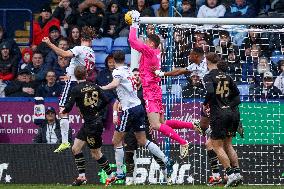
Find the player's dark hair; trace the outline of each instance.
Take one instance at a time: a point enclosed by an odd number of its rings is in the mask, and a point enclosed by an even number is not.
[[[220,59],[219,55],[215,53],[211,52],[210,52],[206,55],[206,59],[212,63],[212,64],[216,64],[219,63]]]
[[[223,72],[227,72],[228,68],[228,66],[227,62],[223,60],[219,60],[219,62],[217,64],[217,68]]]
[[[149,36],[148,34],[148,39],[152,41],[155,45],[155,49],[156,47],[157,49],[160,44],[160,37],[158,35],[154,34],[150,34]]]
[[[86,79],[87,72],[85,67],[83,66],[77,66],[76,68],[75,66],[74,73],[74,74],[77,80],[82,80]]]
[[[124,63],[125,61],[125,53],[122,51],[116,51],[113,53],[113,57],[115,61],[115,63]]]
[[[138,68],[134,68],[132,71],[132,72],[136,72],[134,71],[139,72],[139,69]]]
[[[81,31],[81,39],[83,40],[90,41],[88,40],[93,40],[95,38],[96,34],[95,29],[92,28],[87,26],[84,26]]]
[[[202,47],[196,47],[192,49],[192,51],[195,55],[196,54],[200,56],[203,56],[204,55],[204,51]]]

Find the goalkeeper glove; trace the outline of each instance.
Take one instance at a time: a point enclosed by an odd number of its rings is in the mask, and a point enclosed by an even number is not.
[[[140,27],[139,26],[140,18],[140,13],[138,11],[134,10],[131,11],[132,22],[132,26],[136,28]]]
[[[162,70],[157,70],[156,69],[155,74],[160,77],[166,76],[165,75],[164,76],[165,72],[160,71]]]

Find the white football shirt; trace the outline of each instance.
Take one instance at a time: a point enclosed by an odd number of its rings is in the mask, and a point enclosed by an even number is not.
[[[203,79],[203,78],[208,72],[208,70],[206,58],[204,58],[199,65],[195,63],[190,64],[186,69],[191,72],[196,72],[202,81]]]
[[[115,69],[114,68],[112,75],[114,76],[112,77],[120,80],[120,84],[119,85],[116,89],[118,97],[122,107],[123,112],[124,111],[128,109],[132,108],[141,104],[141,102],[139,98],[137,97],[137,93],[136,80],[129,68],[126,66],[121,66]]]
[[[66,69],[67,75],[71,77],[71,81],[77,81],[77,80],[74,74],[74,70],[76,66],[80,65],[85,66],[88,71],[93,69],[95,65],[95,54],[91,47],[84,46],[76,46],[72,49],[69,50],[74,54],[74,56],[71,60],[70,64]]]

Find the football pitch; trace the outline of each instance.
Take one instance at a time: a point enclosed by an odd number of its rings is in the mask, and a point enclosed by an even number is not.
[[[106,189],[103,185],[85,185],[78,187],[73,187],[66,185],[43,185],[37,184],[39,185],[23,184],[0,184],[0,188],[7,189],[58,189],[75,188],[86,189]],[[174,185],[170,186],[162,185],[142,185],[130,186],[118,185],[108,186],[107,189],[123,189],[121,188],[133,189],[182,189],[205,189],[212,188],[205,185],[194,185],[196,186],[188,185]],[[235,188],[244,189],[277,189],[284,188],[284,185],[277,185],[273,186],[261,185],[254,186],[250,185],[242,185]],[[213,188],[225,188],[222,186],[216,186]]]

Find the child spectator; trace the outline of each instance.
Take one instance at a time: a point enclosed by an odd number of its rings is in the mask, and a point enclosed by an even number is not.
[[[74,48],[76,46],[80,46],[81,42],[81,31],[79,27],[77,26],[72,26],[70,30],[68,38],[69,46],[70,49]]]
[[[22,55],[22,59],[19,65],[19,70],[24,69],[27,65],[31,64],[32,60],[32,57],[33,53],[31,49],[29,48],[25,48],[24,50],[23,48]]]
[[[0,45],[0,80],[6,81],[10,81],[13,80],[16,75],[18,66],[18,62],[17,62],[16,58],[13,57],[10,52],[11,47],[9,43],[7,42],[2,42]]]
[[[159,17],[168,17],[169,15],[169,1],[167,0],[161,0],[160,7],[158,10],[157,15]]]
[[[199,9],[197,16],[199,18],[214,18],[223,17],[226,11],[226,7],[225,9],[224,5],[220,4],[220,0],[206,0],[205,3],[205,5],[202,5]]]
[[[49,5],[45,5],[41,10],[40,16],[37,21],[34,21],[33,24],[33,44],[32,49],[35,50],[37,46],[41,43],[43,38],[49,36],[50,28],[50,27],[55,26],[58,28],[60,28],[60,22],[58,19],[54,18],[52,18],[52,11]]]
[[[124,16],[122,12],[121,11],[121,7],[120,9],[118,1],[114,0],[112,0],[109,4],[106,10],[105,15],[103,19],[100,31],[104,35],[102,36],[115,38],[119,36],[120,31],[125,27],[126,27],[126,24],[124,20]]]
[[[183,0],[182,3],[182,8],[181,13],[182,17],[195,17],[195,11],[194,2],[193,4],[192,0]],[[176,16],[178,16],[177,13]]]
[[[38,97],[59,97],[62,89],[62,86],[58,83],[56,81],[56,76],[54,71],[48,71],[45,78],[46,80],[46,82],[44,82],[37,88],[36,95]]]

